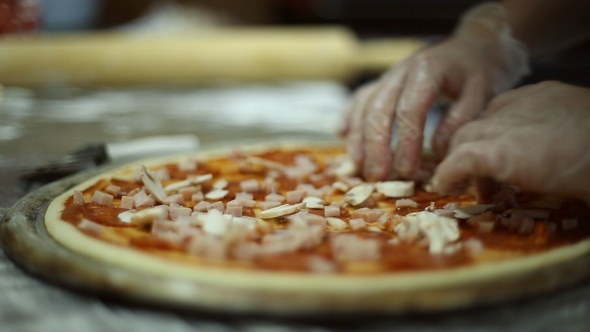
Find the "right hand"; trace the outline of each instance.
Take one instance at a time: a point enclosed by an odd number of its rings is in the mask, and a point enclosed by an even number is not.
[[[523,46],[511,37],[505,11],[499,4],[486,3],[473,9],[466,14],[452,37],[405,60],[393,67],[378,80],[363,87],[355,94],[346,112],[341,134],[346,136],[349,154],[368,181],[375,181],[395,177],[411,178],[419,167],[423,142],[423,134],[427,113],[439,95],[443,94],[456,101],[437,128],[433,138],[433,149],[440,156],[444,155],[451,135],[462,125],[476,117],[492,97],[509,88],[528,72],[527,56]],[[392,131],[395,122],[398,142],[395,157],[391,150]]]
[[[490,178],[499,183],[514,185],[523,190],[538,193],[580,198],[590,203],[590,89],[554,82],[546,82],[528,86],[504,93],[493,100],[481,118],[461,128],[453,137],[449,154],[438,167],[432,181],[434,189],[442,193],[453,193],[465,187],[470,178]]]

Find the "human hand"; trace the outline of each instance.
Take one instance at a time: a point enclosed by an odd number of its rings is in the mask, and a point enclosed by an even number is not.
[[[524,190],[540,193],[582,198],[590,203],[590,90],[557,82],[546,82],[524,87],[502,94],[491,101],[488,108],[481,119],[471,122],[457,131],[451,142],[449,154],[438,167],[433,178],[433,184],[436,190],[445,193],[451,192],[472,177],[489,177],[499,182],[515,185]]]
[[[449,139],[455,130],[478,115],[493,96],[510,87],[528,72],[527,56],[523,46],[511,37],[505,11],[500,5],[488,3],[474,8],[466,14],[452,37],[405,60],[393,67],[378,80],[363,87],[354,96],[346,112],[341,134],[346,136],[349,154],[366,179],[373,181],[394,177],[412,177],[419,166],[423,141],[423,133],[427,114],[438,95],[443,94],[456,101],[437,128],[433,138],[433,148],[438,155],[444,155]],[[398,141],[395,156],[391,150],[392,130],[395,122]]]

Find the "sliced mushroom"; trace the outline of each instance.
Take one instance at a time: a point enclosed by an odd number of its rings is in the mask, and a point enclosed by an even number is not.
[[[354,206],[360,205],[368,199],[372,193],[374,189],[373,185],[367,184],[361,184],[354,187],[347,192],[344,197],[344,202]]]
[[[140,165],[140,174],[141,178],[149,193],[153,196],[155,200],[161,203],[167,196],[165,189],[163,187],[161,182],[153,172],[148,169],[145,165]]]

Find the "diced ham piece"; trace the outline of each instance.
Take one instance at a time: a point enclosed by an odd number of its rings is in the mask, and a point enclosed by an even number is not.
[[[130,196],[122,196],[121,199],[120,207],[126,209],[133,209],[134,207],[134,198]]]
[[[247,241],[249,242],[240,242],[234,245],[232,252],[233,257],[239,260],[250,261],[254,259],[259,255],[260,250],[260,246],[258,243]]]
[[[90,221],[86,219],[83,219],[77,226],[78,228],[94,233],[101,233],[103,229],[103,226],[97,223]]]
[[[294,191],[290,191],[286,192],[286,197],[288,205],[289,204],[293,204],[300,203],[302,200],[305,194],[305,191],[303,190],[292,190]]]
[[[375,222],[383,213],[383,211],[366,208],[362,208],[355,210],[351,211],[351,217],[354,218],[361,218],[365,220],[367,222]]]
[[[243,192],[247,192],[249,193],[256,192],[260,190],[260,186],[257,180],[255,179],[251,179],[249,180],[241,181],[240,184],[240,186]]]
[[[276,193],[278,192],[279,186],[278,182],[272,177],[268,177],[261,183],[261,188],[264,192],[269,193]],[[280,175],[276,176],[279,177]]]
[[[192,200],[193,196],[194,195],[200,192],[200,190],[199,188],[194,186],[192,186],[188,187],[182,188],[178,190],[178,193],[181,194],[184,200]]]
[[[341,207],[329,205],[331,206],[324,206],[324,213],[325,217],[339,217],[340,215],[340,208]]]
[[[94,192],[93,198],[93,202],[99,205],[105,206],[109,206],[112,204],[114,196],[99,190],[98,190]]]
[[[143,206],[148,206],[152,205],[151,202],[150,197],[143,191],[141,191],[139,192],[133,196],[134,204],[134,206],[138,207]]]
[[[73,194],[74,200],[74,204],[79,205],[84,205],[85,203],[85,201],[84,196],[82,192],[77,190],[74,190]]]
[[[357,231],[363,229],[365,229],[367,226],[365,220],[361,218],[354,218],[349,221],[349,224],[352,230]]]
[[[281,202],[275,201],[260,201],[262,202],[258,202],[258,206],[263,210],[267,210],[272,208],[277,207],[281,205]]]
[[[489,233],[493,231],[495,224],[495,222],[493,221],[480,221],[476,223],[477,227],[477,228],[480,233]]]
[[[230,200],[227,204],[227,207],[233,206],[248,207],[254,207],[256,203],[256,201],[251,199],[235,199],[231,201]]]
[[[210,206],[209,205],[209,210],[214,209],[219,211],[223,213],[225,209],[223,202],[219,201],[215,201],[217,202],[212,202]]]
[[[206,201],[201,201],[195,205],[193,209],[195,211],[205,212],[209,210],[211,205],[211,203]]]
[[[118,196],[121,190],[121,187],[116,185],[110,185],[105,188],[105,192],[110,194],[116,197],[117,196]]]
[[[175,220],[180,216],[190,216],[193,210],[187,207],[170,207],[169,212],[171,218]]]
[[[463,240],[463,245],[472,256],[476,256],[483,252],[484,246],[481,240],[474,238],[470,238],[464,241]]]
[[[199,202],[204,200],[204,196],[202,192],[200,191],[198,191],[191,196],[191,200],[194,201]]]
[[[182,194],[176,194],[168,196],[161,202],[164,204],[168,204],[175,203],[180,204],[184,202],[184,198]]]
[[[352,234],[340,234],[333,237],[332,242],[332,251],[337,261],[343,262],[360,261],[375,261],[380,259],[381,255],[381,250],[379,241],[375,239],[364,239]]]
[[[265,196],[265,200],[267,201],[271,201],[284,202],[285,200],[285,196],[281,195],[277,193],[270,193]]]
[[[237,200],[253,200],[253,194],[245,192],[239,192],[241,193],[236,193],[235,198]]]
[[[167,168],[163,167],[165,168],[161,168],[155,171],[157,177],[161,180],[168,180],[170,179],[170,175]]]
[[[180,161],[178,164],[178,169],[182,171],[196,171],[197,169],[197,162],[193,159],[189,159],[191,158]]]
[[[243,212],[243,207],[241,206],[228,206],[225,212],[235,217],[241,217]]]
[[[410,199],[397,199],[395,203],[396,207],[410,207],[415,208],[419,206],[420,205],[416,202]]]
[[[322,274],[326,274],[333,273],[337,270],[337,266],[335,263],[328,259],[318,255],[314,255],[309,257],[308,258],[307,263],[308,269],[312,272]]]

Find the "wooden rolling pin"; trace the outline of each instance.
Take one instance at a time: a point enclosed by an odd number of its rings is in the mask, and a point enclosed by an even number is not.
[[[419,39],[398,39],[359,43],[353,33],[342,27],[323,28],[269,28],[247,29],[216,29],[178,35],[145,35],[114,33],[35,35],[27,37],[5,37],[0,40],[0,83],[7,85],[34,86],[56,83],[91,85],[206,84],[228,81],[271,81],[295,79],[311,80],[322,79],[346,81],[360,71],[380,71],[417,50],[424,44]]]

